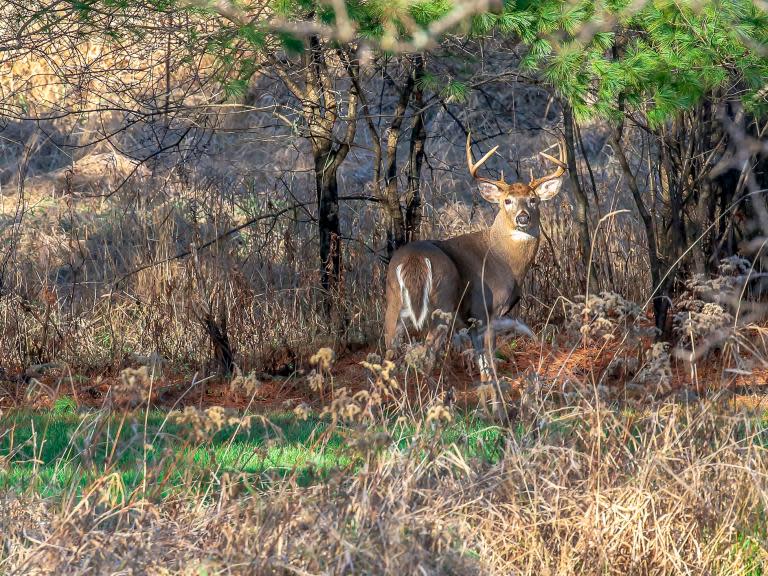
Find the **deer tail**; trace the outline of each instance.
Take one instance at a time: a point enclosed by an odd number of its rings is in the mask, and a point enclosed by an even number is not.
[[[416,257],[398,265],[396,269],[396,274],[401,293],[402,307],[400,315],[403,319],[409,318],[417,330],[421,329],[424,325],[428,315],[428,305],[433,282],[432,265],[430,259],[425,257]],[[417,301],[414,305],[414,295]]]

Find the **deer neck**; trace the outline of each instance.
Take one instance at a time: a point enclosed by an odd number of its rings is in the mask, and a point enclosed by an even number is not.
[[[539,246],[539,235],[538,226],[527,233],[510,228],[504,214],[499,213],[489,231],[490,253],[509,268],[514,278],[521,284],[534,260]]]

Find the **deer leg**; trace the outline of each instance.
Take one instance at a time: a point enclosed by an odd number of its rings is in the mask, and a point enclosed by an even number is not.
[[[490,375],[489,380],[493,380],[496,376],[495,363],[496,341],[496,331],[492,323],[486,330],[484,334],[484,346],[485,354],[487,358]]]
[[[509,334],[510,333],[516,333],[527,336],[535,340],[536,336],[524,322],[516,318],[510,317],[502,317],[493,321],[493,326],[497,333]]]
[[[491,381],[493,377],[492,360],[492,350],[490,357],[486,345],[490,341],[487,334],[493,329],[483,329],[471,328],[470,334],[480,375],[481,382],[486,382]]]
[[[389,350],[396,350],[399,346],[402,339],[402,335],[405,328],[400,312],[401,303],[399,301],[388,303],[385,315],[384,329],[385,343],[385,348]]]

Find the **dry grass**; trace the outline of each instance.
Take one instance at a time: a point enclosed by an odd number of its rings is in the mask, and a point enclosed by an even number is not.
[[[134,363],[134,356],[158,355],[176,370],[214,372],[212,342],[204,321],[209,316],[225,329],[237,363],[242,370],[290,371],[324,344],[340,350],[347,346],[377,345],[380,339],[385,264],[369,247],[383,246],[385,231],[378,207],[366,204],[346,213],[345,233],[355,240],[345,244],[343,282],[336,301],[346,321],[344,332],[329,335],[325,318],[320,313],[314,222],[297,223],[293,212],[264,220],[195,255],[173,259],[194,244],[201,244],[258,214],[281,213],[264,192],[242,195],[227,201],[218,189],[186,188],[180,170],[172,170],[164,180],[139,177],[107,201],[60,194],[48,179],[28,188],[23,197],[8,195],[2,199],[2,218],[13,219],[19,201],[24,208],[22,226],[7,226],[0,233],[11,259],[4,276],[11,293],[0,301],[0,353],[15,370],[53,361],[66,364],[76,373],[112,372]],[[550,241],[542,241],[540,257],[529,276],[520,315],[535,328],[560,324],[568,314],[564,301],[583,290],[576,241],[562,208],[550,206],[545,218]],[[460,210],[435,210],[428,219],[423,236],[449,236],[482,226],[489,218]],[[642,300],[643,270],[637,254],[613,266],[612,275],[634,301]],[[626,239],[617,236],[610,244],[619,251]],[[611,254],[601,251],[599,257],[606,260]],[[611,233],[604,227],[597,236]]]
[[[350,236],[357,240],[346,245],[343,287],[337,300],[347,321],[346,331],[328,338],[325,319],[320,314],[313,224],[296,224],[286,217],[266,220],[190,258],[171,259],[194,243],[203,243],[255,214],[271,211],[261,196],[250,197],[255,207],[244,211],[239,207],[250,199],[241,197],[235,205],[221,202],[213,192],[183,190],[181,182],[165,182],[166,192],[153,195],[147,192],[157,180],[141,180],[110,201],[65,198],[28,190],[23,227],[5,227],[3,238],[14,245],[12,264],[6,271],[6,283],[13,291],[0,302],[0,323],[3,327],[0,354],[18,368],[54,361],[68,364],[74,372],[116,370],[131,363],[133,355],[159,355],[174,367],[211,373],[211,341],[202,320],[208,315],[225,322],[230,343],[241,369],[279,370],[310,354],[323,344],[341,348],[348,344],[376,343],[380,333],[383,298],[384,263],[364,246],[380,246],[385,232],[375,207],[361,208],[348,223]],[[579,274],[577,270],[561,270],[545,244],[540,259],[528,282],[535,298],[527,299],[522,314],[532,325],[541,325],[565,290]],[[14,196],[3,199],[3,214],[10,219],[16,208]],[[564,252],[574,248],[564,230],[556,239]],[[464,229],[468,224],[452,223],[453,228],[439,233],[446,236]],[[564,316],[560,306],[555,306],[555,320]]]
[[[615,294],[603,294],[587,302],[562,307],[570,322],[548,343],[506,344],[500,370],[517,378],[459,397],[447,391],[456,383],[438,357],[424,365],[413,350],[397,365],[370,353],[351,374],[349,360],[323,348],[310,359],[315,368],[300,385],[311,404],[293,402],[295,419],[322,413],[328,428],[318,432],[310,448],[323,455],[330,432],[343,434],[342,459],[307,486],[304,467],[272,468],[256,474],[229,469],[216,462],[201,467],[169,453],[147,466],[146,407],[164,362],[159,356],[145,358],[144,369],[126,369],[107,397],[123,394],[136,449],[144,443],[144,460],[135,459],[142,482],[130,490],[114,471],[97,472],[62,497],[46,499],[33,490],[0,492],[1,570],[9,573],[264,574],[762,574],[768,562],[764,526],[768,481],[767,437],[762,411],[747,409],[719,389],[734,356],[719,352],[719,361],[698,366],[696,358],[681,359],[650,346],[641,309]],[[253,419],[223,408],[187,408],[170,416],[192,447],[206,444],[227,426],[248,427]],[[468,438],[450,436],[451,425],[467,418],[499,429],[492,453],[468,449]],[[252,406],[267,387],[250,372],[239,371],[226,389]],[[196,287],[217,276],[214,260],[188,270]],[[764,350],[753,344],[749,350],[753,381],[764,367]],[[729,330],[734,343],[749,341],[754,325]],[[79,462],[93,470],[86,448],[61,466]],[[158,488],[174,473],[182,479],[170,492]],[[88,445],[100,450],[104,440],[89,432]],[[692,390],[693,399],[672,394],[679,389]],[[416,429],[411,436],[397,433],[404,424]],[[151,290],[149,283],[132,285],[135,290]],[[10,453],[2,465],[15,465]]]
[[[532,397],[514,430],[505,431],[503,455],[497,463],[468,458],[452,443],[443,443],[432,431],[458,414],[448,407],[442,420],[423,413],[419,432],[404,450],[388,435],[356,428],[348,444],[358,466],[332,472],[325,483],[299,488],[294,474],[255,490],[252,478],[220,472],[165,499],[122,498],[119,478],[106,474],[84,488],[82,498],[53,503],[32,495],[2,495],[0,521],[4,544],[0,564],[6,573],[301,574],[760,574],[767,564],[763,515],[768,489],[768,439],[759,415],[735,411],[725,403],[714,401],[685,406],[666,402],[644,411],[624,411],[586,402],[551,410]]]
[[[136,204],[133,191],[141,192],[152,183],[146,182],[106,204],[80,199],[74,208],[68,199],[46,198],[44,206],[27,212],[23,229],[5,228],[5,240],[17,234],[12,266],[7,269],[6,282],[14,291],[0,302],[0,323],[3,327],[0,355],[19,368],[54,361],[68,364],[74,371],[117,370],[135,355],[160,355],[178,369],[198,369],[209,373],[217,368],[208,363],[213,355],[204,320],[208,314],[223,325],[242,369],[278,370],[291,362],[291,355],[310,353],[327,329],[318,311],[317,271],[314,258],[303,257],[315,252],[311,225],[298,225],[284,219],[269,219],[191,258],[171,259],[175,254],[210,239],[263,209],[260,197],[249,212],[214,200],[200,208],[202,193],[182,196],[170,191],[150,203]],[[344,290],[340,303],[349,322],[346,331],[329,344],[370,340],[378,330],[379,290],[370,291],[384,268],[376,265],[374,257],[351,245],[347,258],[362,265],[346,271]],[[12,198],[5,198],[6,215],[15,209]],[[359,239],[367,237],[360,228]]]

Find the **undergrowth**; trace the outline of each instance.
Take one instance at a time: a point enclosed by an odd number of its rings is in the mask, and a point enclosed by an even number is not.
[[[2,416],[0,486],[0,570],[8,573],[301,574],[762,574],[766,567],[765,503],[768,492],[768,428],[762,412],[739,409],[726,395],[684,404],[669,398],[641,405],[603,401],[599,395],[556,395],[546,386],[529,386],[517,400],[507,386],[478,396],[477,408],[460,408],[437,391],[415,398],[403,392],[405,377],[428,378],[409,367],[369,356],[367,384],[357,392],[333,386],[333,357],[322,351],[316,357],[327,395],[319,408],[303,405],[288,413],[252,414],[217,407],[159,411],[140,406],[128,411],[81,411],[60,400],[54,413],[13,411]]]

